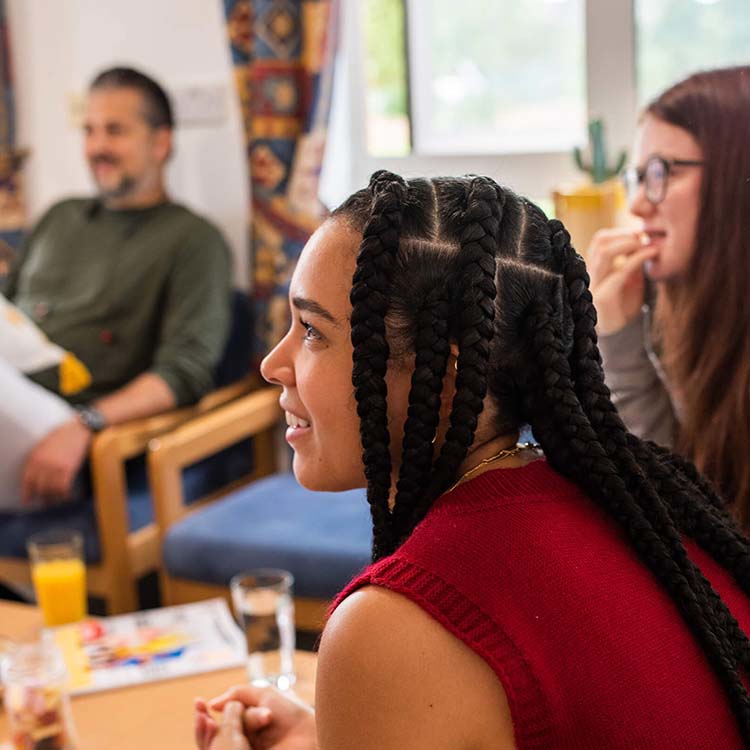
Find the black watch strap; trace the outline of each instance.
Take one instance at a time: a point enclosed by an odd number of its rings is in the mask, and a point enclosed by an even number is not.
[[[76,409],[78,414],[78,418],[82,425],[94,433],[99,433],[107,427],[107,423],[105,417],[99,410],[92,406],[78,406]]]

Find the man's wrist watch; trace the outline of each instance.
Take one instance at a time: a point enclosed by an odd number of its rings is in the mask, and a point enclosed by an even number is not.
[[[93,433],[99,433],[107,427],[106,417],[95,407],[88,405],[86,406],[77,406],[76,409],[79,422]]]

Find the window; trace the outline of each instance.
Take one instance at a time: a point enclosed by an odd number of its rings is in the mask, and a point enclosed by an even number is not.
[[[568,150],[585,139],[586,112],[584,46],[584,0],[516,0],[507,3],[478,0],[367,0],[365,6],[367,146],[373,156],[398,156],[410,153],[412,142],[417,153],[503,153]]]
[[[568,150],[585,139],[586,121],[583,0],[514,0],[510,2],[489,2],[482,0],[413,0],[408,6],[411,76],[415,150],[424,153],[512,153]]]
[[[750,0],[361,0],[343,3],[344,26],[332,124],[325,172],[328,200],[333,204],[364,184],[375,169],[386,168],[404,175],[484,173],[536,200],[544,200],[562,183],[582,179],[571,156],[572,146],[586,144],[586,120],[597,116],[605,120],[609,159],[633,144],[639,109],[660,91],[696,69],[750,62]]]
[[[704,69],[750,63],[750,2],[746,0],[635,0],[636,36],[637,53],[636,57],[639,103],[643,106],[668,86],[694,72]]]

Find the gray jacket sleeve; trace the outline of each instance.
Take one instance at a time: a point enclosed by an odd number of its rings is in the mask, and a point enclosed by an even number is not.
[[[643,316],[639,315],[620,331],[599,337],[599,346],[603,361],[606,382],[612,393],[612,399],[628,429],[638,436],[668,447],[674,446],[677,422],[671,398],[667,388],[650,357],[646,347]]]

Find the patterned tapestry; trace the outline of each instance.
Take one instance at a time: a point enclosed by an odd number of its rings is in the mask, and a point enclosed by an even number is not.
[[[237,88],[242,108],[251,194],[251,218],[252,290],[256,320],[256,354],[261,356],[283,336],[288,326],[288,286],[297,258],[310,235],[320,223],[326,212],[317,195],[324,150],[332,87],[337,23],[338,0],[223,0]]]
[[[15,149],[15,115],[10,52],[10,37],[4,0],[0,0],[0,274],[7,261],[5,241],[15,247],[18,243],[24,220],[20,168],[25,154]]]

